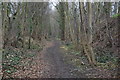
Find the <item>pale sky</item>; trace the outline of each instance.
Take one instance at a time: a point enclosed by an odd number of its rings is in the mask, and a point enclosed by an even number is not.
[[[60,2],[58,1],[65,2],[66,1],[70,2],[74,2],[83,1],[81,2],[86,1],[99,2],[116,2],[120,1],[120,0],[2,0],[2,2],[11,2],[9,1],[16,2],[20,1],[23,2]]]

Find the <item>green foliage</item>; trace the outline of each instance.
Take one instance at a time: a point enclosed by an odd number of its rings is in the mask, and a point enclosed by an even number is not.
[[[103,50],[99,49],[98,51],[97,49],[96,56],[96,61],[100,63],[106,63],[110,61],[115,62],[116,62],[116,58],[113,54],[113,52],[111,52],[108,50]]]
[[[100,56],[102,57],[97,57],[97,61],[101,63],[105,63],[111,59],[111,57],[107,56]]]
[[[42,47],[37,44],[31,44],[31,49],[40,50],[42,50]]]
[[[3,72],[5,75],[6,73],[8,77],[9,76],[13,73],[17,71],[19,69],[20,69],[21,66],[24,66],[23,63],[24,60],[30,58],[34,57],[36,55],[34,53],[30,51],[28,53],[27,50],[12,48],[7,48],[9,49],[5,49],[3,55],[3,65],[2,63],[3,67]],[[27,63],[28,65],[29,63],[28,62],[29,62],[33,62],[30,60],[26,60],[28,61]]]
[[[74,45],[72,43],[68,43],[67,42],[66,47],[68,47],[68,49],[74,49]]]
[[[118,18],[120,15],[120,14],[115,14],[111,17],[116,18]]]
[[[23,58],[20,56],[18,56],[23,54],[19,51],[15,49],[14,50],[12,49],[5,49],[3,55],[3,65],[2,63],[3,67],[4,73],[10,75],[12,73],[17,71],[17,67],[16,66],[21,62],[19,61]]]
[[[29,54],[26,56],[30,57],[34,57],[36,55],[34,54]]]
[[[75,47],[72,43],[68,43],[66,44],[60,48],[64,48],[66,50],[70,51],[69,54],[71,54],[78,55],[82,53],[79,51],[74,50],[75,48]]]
[[[117,63],[113,61],[114,62],[110,61],[106,63],[99,63],[98,61],[97,66],[101,67],[105,69],[111,69],[111,70],[117,67]]]
[[[72,51],[71,54],[78,55],[81,53],[78,51]]]
[[[101,55],[97,55],[96,59],[97,63],[97,65],[105,69],[113,69],[117,66],[117,62],[118,60],[114,55],[113,57],[113,53],[107,51],[103,51],[102,53],[101,51]]]

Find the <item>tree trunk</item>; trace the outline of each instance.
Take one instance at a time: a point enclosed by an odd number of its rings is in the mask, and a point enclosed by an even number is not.
[[[80,50],[84,50],[83,51],[86,55],[88,59],[89,63],[92,63],[92,61],[89,53],[87,49],[87,35],[85,30],[85,26],[82,24],[84,24],[83,21],[83,15],[84,17],[83,12],[83,4],[84,3],[80,2],[79,3],[80,17],[81,22],[80,29],[80,36],[81,42],[80,40],[81,44],[81,48],[83,48]]]
[[[89,23],[89,34],[88,32],[89,35],[89,39],[88,48],[90,52],[92,63],[92,64],[96,64],[95,58],[95,54],[94,54],[92,46],[93,40],[93,32],[92,34],[93,30],[93,26],[92,23],[93,21],[92,17],[93,19],[92,12],[92,3],[90,2],[88,2],[88,12],[89,16],[88,19],[89,17],[88,21],[89,19],[88,25]]]
[[[65,14],[64,3],[62,2],[59,3],[60,14],[61,22],[60,20],[61,24],[60,22],[61,35],[61,40],[65,40],[65,35],[64,37],[65,33]]]
[[[1,34],[3,33],[2,29],[3,31],[2,26],[2,18],[1,7],[0,10],[0,79],[2,79],[2,59],[3,47],[3,35]]]

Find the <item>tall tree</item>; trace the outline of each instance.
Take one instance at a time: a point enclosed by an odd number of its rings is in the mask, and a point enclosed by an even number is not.
[[[92,26],[93,18],[92,20],[93,16],[92,7],[92,3],[90,2],[88,2],[88,15],[89,13],[88,22],[89,27],[89,31],[88,35],[89,33],[88,39],[89,37],[88,48],[90,52],[92,63],[95,64],[96,63],[95,60],[95,55],[93,51],[92,45],[93,41],[93,32],[92,34],[93,30],[93,24]]]
[[[65,28],[65,12],[64,5],[66,5],[62,2],[59,2],[59,7],[58,5],[59,9],[58,7],[59,11],[60,19],[60,27],[61,33],[60,31],[61,39],[61,40],[65,40],[65,30],[64,32]]]
[[[0,79],[2,79],[2,59],[3,47],[3,34],[1,33],[3,33],[2,29],[3,31],[2,26],[2,12],[1,14],[2,8],[2,3],[0,3]]]

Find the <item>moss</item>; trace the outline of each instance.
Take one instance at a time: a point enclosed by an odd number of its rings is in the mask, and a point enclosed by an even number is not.
[[[116,13],[118,14],[115,14],[111,17],[115,18],[118,18],[120,15],[120,14]]]

